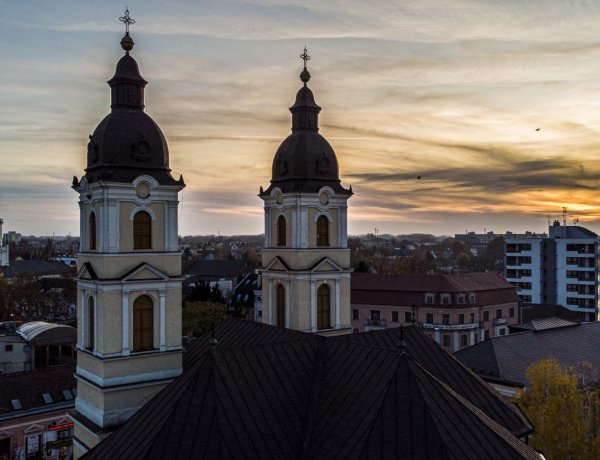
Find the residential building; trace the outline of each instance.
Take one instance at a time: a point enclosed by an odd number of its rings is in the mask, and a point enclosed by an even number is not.
[[[556,304],[561,305],[578,314],[583,321],[596,321],[598,314],[598,236],[589,230],[579,226],[560,225],[559,221],[555,221],[549,228],[549,236],[505,239],[505,278],[515,286],[523,303],[546,304]]]
[[[307,85],[311,77],[306,67],[307,54],[304,52],[305,66],[299,77],[303,83],[290,110],[292,114],[292,132],[279,147],[273,160],[271,184],[266,190],[260,189],[260,198],[264,201],[265,223],[265,242],[262,254],[262,321],[268,324],[309,332],[325,334],[351,333],[350,316],[350,252],[347,239],[347,201],[352,195],[352,189],[342,187],[339,177],[337,158],[330,144],[319,134],[318,116],[321,109],[316,103],[312,92]]]
[[[445,275],[440,274],[428,275],[353,273],[351,288],[352,326],[356,332],[378,330],[414,324],[422,328],[433,338],[448,351],[455,351],[491,337],[507,334],[509,325],[518,323],[519,300],[513,286],[508,283],[497,273],[464,273]]]
[[[73,450],[73,422],[68,415],[68,411],[73,409],[76,393],[75,364],[71,363],[23,372],[0,374],[0,447],[0,459],[35,459],[62,460],[72,458]]]
[[[456,352],[455,356],[464,364],[493,386],[501,393],[510,397],[515,396],[519,388],[525,388],[529,383],[526,374],[527,368],[545,358],[555,358],[564,366],[576,366],[581,362],[589,363],[594,370],[600,369],[600,356],[597,351],[600,347],[600,322],[582,323],[578,324],[554,319],[551,323],[547,320],[532,326],[531,330],[499,337],[495,337],[490,340]]]
[[[211,287],[218,286],[225,299],[229,300],[237,283],[242,277],[247,268],[247,263],[242,260],[219,260],[215,259],[203,260],[197,259],[184,269],[183,274],[185,278],[183,282],[183,290],[185,296],[189,295],[193,290],[199,281],[205,282],[209,283]]]
[[[184,358],[184,374],[148,403],[123,426],[86,455],[83,459],[182,459],[389,458],[431,460],[459,458],[463,460],[543,459],[538,453],[523,442],[534,431],[531,423],[514,404],[507,401],[415,327],[399,328],[364,334],[329,336],[302,332],[244,320],[230,319],[217,326],[214,331],[195,340],[186,351]]]
[[[0,267],[8,266],[9,264],[9,248],[8,244],[3,242],[4,240],[2,231],[3,219],[0,219]]]
[[[77,312],[78,326],[76,379],[78,392],[72,417],[75,423],[74,442],[75,458],[89,450],[120,425],[182,372],[181,273],[181,252],[178,245],[178,194],[185,186],[182,176],[177,180],[171,176],[167,143],[159,127],[144,111],[144,93],[146,82],[140,74],[138,65],[130,53],[134,44],[128,32],[120,42],[125,54],[118,62],[115,73],[108,83],[111,89],[111,112],[103,119],[90,137],[87,152],[87,167],[82,179],[73,178],[73,188],[79,196],[81,238],[77,264]],[[129,20],[128,11],[123,19]]]

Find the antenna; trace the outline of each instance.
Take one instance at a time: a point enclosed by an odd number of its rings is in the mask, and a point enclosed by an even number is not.
[[[549,213],[547,216],[548,227],[549,225],[550,227],[551,222],[551,218]]]
[[[563,225],[566,226],[567,224],[567,210],[568,208],[563,206],[562,208],[563,218]]]
[[[578,225],[579,219],[580,218],[576,217],[572,219],[573,224],[576,226]]]

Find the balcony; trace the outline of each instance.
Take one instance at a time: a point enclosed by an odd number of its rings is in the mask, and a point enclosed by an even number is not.
[[[447,324],[425,323],[419,323],[418,325],[424,329],[433,329],[449,331],[454,331],[475,329],[479,328],[479,323],[454,324]]]
[[[497,318],[495,319],[494,320],[494,326],[500,326],[508,324],[508,319],[506,318]]]
[[[376,330],[382,330],[386,328],[386,320],[384,319],[375,319],[365,318],[364,321],[364,329],[366,332]]]

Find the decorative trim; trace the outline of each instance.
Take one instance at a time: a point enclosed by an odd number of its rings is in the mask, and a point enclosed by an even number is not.
[[[143,206],[139,206],[135,208],[130,212],[129,219],[131,221],[133,221],[135,216],[138,212],[143,211],[147,212],[151,217],[153,221],[157,221],[157,217],[155,213],[152,209],[147,207],[144,204]],[[150,252],[154,252],[152,251],[147,251]]]

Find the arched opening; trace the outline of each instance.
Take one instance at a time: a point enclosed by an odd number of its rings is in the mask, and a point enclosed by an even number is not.
[[[326,216],[322,215],[317,218],[317,246],[329,246],[329,222]]]
[[[152,220],[150,214],[145,211],[140,211],[134,216],[133,227],[134,245],[134,249],[151,249],[152,245]]]
[[[89,241],[88,248],[91,250],[95,250],[97,247],[97,227],[95,213],[93,212],[89,215],[88,228]]]
[[[277,246],[286,246],[286,221],[285,217],[281,215],[281,216],[278,217],[277,224]]]
[[[328,285],[322,284],[317,291],[317,329],[326,329],[331,328],[331,320],[330,293],[330,289]]]
[[[133,311],[133,352],[149,350],[154,349],[154,326],[153,303],[152,299],[149,296],[143,295],[134,300]]]
[[[95,346],[95,303],[93,297],[89,297],[88,302],[88,307],[87,342],[87,349],[93,351]]]
[[[278,284],[277,289],[277,326],[281,328],[285,328],[285,289],[282,284]]]

